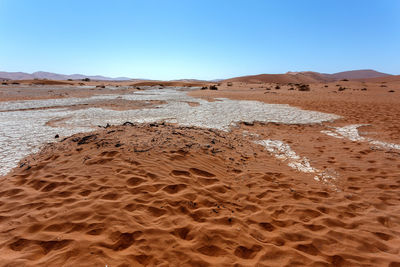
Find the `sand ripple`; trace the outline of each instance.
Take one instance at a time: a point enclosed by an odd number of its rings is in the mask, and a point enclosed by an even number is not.
[[[359,176],[347,177],[346,192],[334,191],[322,183],[316,183],[312,177],[277,163],[263,147],[246,140],[241,133],[153,124],[133,127],[128,126],[112,127],[88,134],[79,134],[47,147],[38,154],[27,159],[22,166],[0,180],[0,257],[2,265],[25,266],[132,266],[148,265],[187,266],[399,266],[400,218],[399,179],[393,176],[388,178],[354,170]]]

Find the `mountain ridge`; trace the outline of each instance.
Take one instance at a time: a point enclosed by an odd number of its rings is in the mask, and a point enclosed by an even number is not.
[[[283,74],[264,74],[240,76],[227,79],[219,79],[208,81],[211,82],[239,82],[256,83],[260,82],[283,83],[310,83],[331,82],[344,79],[353,80],[369,79],[374,78],[392,77],[393,75],[380,72],[370,69],[364,69],[360,70],[354,70],[335,73],[331,74],[308,71],[294,72],[290,71]],[[66,80],[70,79],[75,80],[81,80],[87,78],[92,80],[109,81],[147,80],[149,79],[143,79],[124,77],[108,77],[100,75],[95,75],[73,74],[68,75],[42,71],[38,71],[33,73],[19,72],[10,72],[0,71],[0,79],[17,80],[50,79],[48,80]],[[173,81],[204,81],[206,80],[188,79],[180,79],[176,80],[170,80]]]
[[[2,79],[19,80],[43,79],[60,80],[69,80],[67,79],[78,80],[88,78],[92,80],[110,80],[108,81],[114,80],[119,81],[128,80],[132,80],[132,78],[124,77],[109,77],[98,75],[71,74],[70,75],[54,73],[51,72],[39,71],[31,73],[21,72],[10,72],[0,71],[0,76]]]

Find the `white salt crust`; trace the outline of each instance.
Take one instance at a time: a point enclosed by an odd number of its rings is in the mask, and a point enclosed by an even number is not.
[[[288,105],[276,104],[268,104],[256,101],[250,101],[232,100],[221,98],[213,102],[188,96],[182,88],[175,87],[160,89],[151,88],[147,90],[121,95],[117,94],[101,95],[85,98],[72,98],[37,100],[0,102],[0,175],[4,175],[18,164],[21,159],[29,154],[37,152],[42,144],[54,141],[54,135],[67,136],[77,133],[92,131],[99,125],[117,125],[129,121],[139,123],[163,121],[186,126],[193,126],[217,129],[227,131],[239,122],[271,122],[287,124],[309,124],[335,120],[340,116],[319,112],[302,110]],[[143,101],[158,100],[167,102],[150,108],[118,111],[100,108],[93,108],[73,110],[63,107],[73,105],[90,103],[95,101],[109,99],[122,99],[136,101]],[[51,127],[45,124],[51,120],[60,120],[60,123],[54,122]],[[187,102],[197,102],[198,106],[190,106]],[[41,110],[37,108],[48,108]]]
[[[255,141],[255,143],[263,146],[272,154],[278,159],[286,163],[290,167],[298,171],[306,173],[310,173],[315,174],[314,179],[318,181],[328,182],[336,178],[324,172],[311,166],[309,160],[305,157],[301,157],[294,152],[289,145],[279,140],[272,140],[268,139],[264,140]]]
[[[341,139],[345,138],[356,142],[367,142],[376,147],[389,150],[400,150],[400,146],[399,144],[389,143],[373,139],[360,136],[359,133],[358,128],[362,126],[368,126],[365,124],[353,124],[355,125],[350,125],[342,127],[333,127],[332,131],[329,130],[321,131],[323,133],[336,138],[341,138]]]

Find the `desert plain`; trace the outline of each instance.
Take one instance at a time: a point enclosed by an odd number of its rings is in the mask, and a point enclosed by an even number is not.
[[[305,266],[400,266],[400,76],[326,81],[287,79],[288,75],[280,77],[250,77],[216,82],[194,81],[62,81],[40,80],[5,81],[0,87],[0,182],[0,266]]]

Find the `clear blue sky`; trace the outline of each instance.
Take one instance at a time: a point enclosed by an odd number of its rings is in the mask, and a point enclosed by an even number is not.
[[[400,0],[278,0],[274,1],[250,0],[144,0],[140,1],[62,0],[0,0],[0,70],[32,72],[39,70],[67,74],[80,73],[90,75],[123,76],[154,79],[167,79],[188,78],[211,79],[263,73],[278,73],[308,70],[330,73],[346,70],[370,68],[393,74],[400,74]]]

